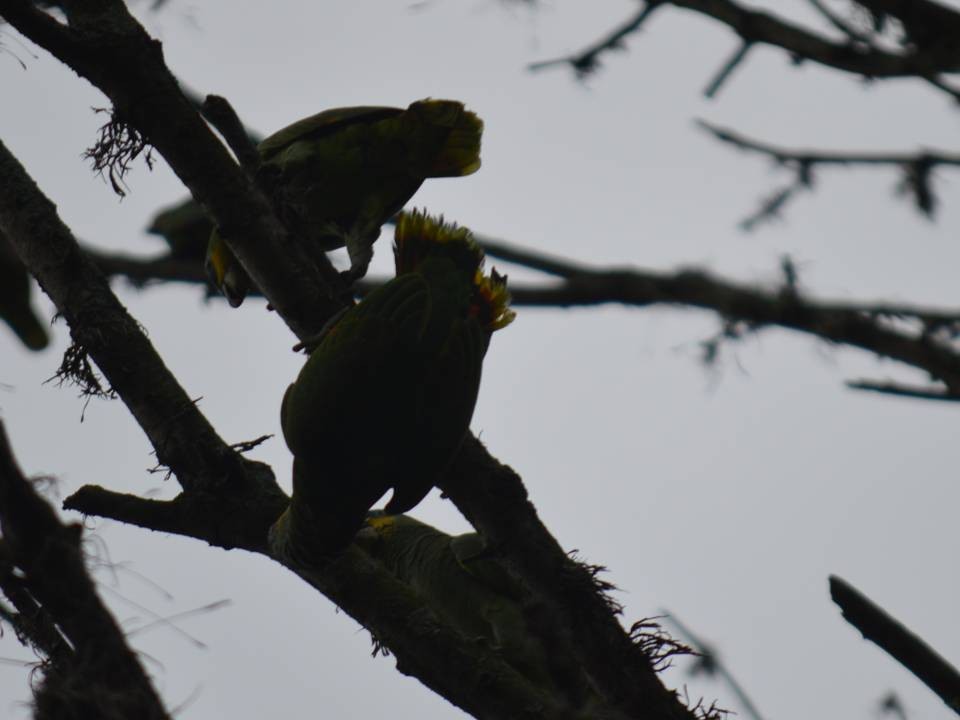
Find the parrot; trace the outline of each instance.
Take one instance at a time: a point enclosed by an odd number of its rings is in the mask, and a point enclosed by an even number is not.
[[[427,178],[466,176],[480,168],[480,144],[484,123],[459,101],[426,99],[412,103],[407,109],[367,106],[331,109],[300,120],[264,139],[258,146],[261,163],[257,178],[272,196],[283,223],[299,241],[314,242],[323,252],[346,246],[351,265],[345,276],[349,283],[365,276],[381,226],[401,209]],[[233,307],[240,305],[249,289],[250,280],[227,246],[218,229],[210,234],[206,263],[208,273]]]
[[[49,335],[31,304],[30,297],[32,289],[30,276],[6,237],[0,233],[0,316],[16,334],[24,346],[34,351],[43,350],[49,343]]]
[[[562,694],[578,708],[594,697],[584,673],[561,653],[552,652],[528,621],[536,615],[536,606],[528,592],[495,558],[480,534],[473,533],[451,536],[408,515],[388,515],[380,510],[367,513],[366,524],[356,535],[357,545],[418,594],[437,616],[468,639],[482,639],[501,654],[504,659],[531,682],[554,695]]]
[[[309,356],[281,403],[281,429],[293,457],[293,494],[288,507],[271,529],[269,541],[277,555],[302,565],[310,563],[313,555],[342,550],[362,525],[367,511],[391,487],[394,492],[386,507],[391,515],[411,509],[426,495],[450,463],[467,433],[478,393],[482,364],[492,333],[513,321],[505,278],[493,270],[488,276],[482,271],[483,253],[468,230],[416,211],[399,215],[395,236],[396,276],[336,318]]]
[[[213,224],[200,204],[189,198],[165,208],[156,214],[147,230],[150,234],[159,235],[167,242],[172,257],[204,262],[206,251]]]

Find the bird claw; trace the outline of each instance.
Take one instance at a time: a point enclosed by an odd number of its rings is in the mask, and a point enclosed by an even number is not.
[[[336,313],[328,320],[317,334],[305,338],[292,348],[296,352],[303,350],[308,354],[312,353],[323,341],[343,316],[350,310],[352,306],[348,306],[343,308]]]

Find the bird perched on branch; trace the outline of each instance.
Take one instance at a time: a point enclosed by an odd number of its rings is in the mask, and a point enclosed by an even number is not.
[[[458,101],[426,99],[412,103],[407,109],[384,107],[349,107],[328,110],[294,123],[263,140],[258,147],[261,163],[258,177],[272,195],[282,220],[297,240],[316,243],[324,252],[345,246],[351,262],[347,277],[351,282],[364,276],[372,256],[372,247],[384,223],[401,209],[427,178],[472,175],[480,166],[479,154],[483,122]],[[211,233],[207,256],[208,273],[233,306],[240,305],[248,290],[250,281],[217,230]]]
[[[467,639],[484,641],[531,682],[554,695],[565,695],[576,706],[582,706],[591,699],[591,692],[584,675],[565,653],[551,647],[553,630],[536,621],[538,609],[530,594],[500,563],[479,534],[473,533],[452,536],[407,515],[387,515],[380,511],[371,511],[356,538],[358,545],[422,598],[435,614]]]
[[[169,247],[171,257],[203,262],[212,228],[212,223],[201,205],[190,197],[174,205],[168,206],[156,214],[147,229],[148,233],[161,236]]]
[[[394,492],[385,510],[392,514],[411,509],[426,495],[450,463],[467,433],[479,387],[482,364],[492,332],[513,321],[505,279],[494,271],[489,275],[482,273],[483,253],[468,230],[416,212],[400,214],[395,235],[396,277],[375,290],[337,319],[316,347],[284,397],[281,412],[283,435],[294,457],[292,501],[273,528],[270,541],[275,552],[304,565],[319,552],[338,550],[348,543],[364,521],[365,513],[390,487]]]
[[[44,326],[38,317],[30,301],[31,289],[31,280],[29,274],[5,236],[0,233],[0,317],[16,334],[25,347],[35,351],[45,348],[49,342],[49,336]]]

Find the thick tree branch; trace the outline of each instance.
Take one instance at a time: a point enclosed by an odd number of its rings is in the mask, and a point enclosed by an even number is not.
[[[510,287],[514,306],[571,308],[612,303],[640,307],[663,304],[714,311],[726,321],[745,323],[744,332],[755,332],[768,327],[781,327],[809,334],[832,343],[854,347],[922,370],[946,386],[944,391],[930,390],[939,399],[960,400],[960,348],[954,342],[960,334],[960,311],[884,303],[844,302],[811,299],[785,286],[771,290],[746,286],[693,269],[664,273],[632,268],[614,269],[596,268],[478,236],[488,255],[562,278],[548,283],[513,283]],[[176,274],[177,261],[138,261],[105,255],[97,262],[112,272],[126,274],[140,284],[149,278],[201,281],[194,271]],[[357,285],[360,295],[369,291],[383,280],[372,279]]]
[[[309,569],[292,566],[288,567],[334,602],[359,623],[370,630],[397,658],[398,670],[414,677],[475,717],[509,720],[520,717],[566,720],[575,720],[580,716],[528,682],[487,645],[461,636],[437,618],[419,597],[356,547],[351,545],[342,555],[318,568]],[[173,501],[155,501],[113,492],[94,486],[86,486],[65,501],[65,507],[158,531],[174,533],[214,543],[207,528],[209,510],[184,493]],[[599,709],[592,717],[626,720],[623,716],[611,710]],[[265,542],[245,547],[249,551],[269,555]]]
[[[890,318],[883,311],[891,309],[879,305],[876,312],[860,305],[850,306],[808,300],[789,292],[769,292],[718,280],[706,273],[692,270],[671,274],[664,274],[626,269],[606,271],[585,271],[551,288],[514,287],[513,291],[520,304],[566,307],[614,302],[639,306],[657,304],[686,305],[715,311],[725,318],[745,323],[744,332],[752,332],[764,327],[778,326],[806,333],[834,343],[856,347],[925,371],[933,378],[945,384],[951,394],[960,399],[960,352],[952,342],[960,315],[945,314],[938,311],[927,316],[924,311],[901,308]],[[889,319],[904,319],[920,325],[919,331],[911,333],[894,326]],[[938,326],[948,327],[945,340],[935,336]]]
[[[90,258],[103,274],[109,277],[123,277],[135,286],[143,287],[153,282],[165,281],[209,285],[208,280],[200,261],[193,258],[182,258],[169,253],[147,258],[117,253],[106,252],[86,246],[82,250]],[[214,289],[208,287],[208,295],[215,297],[220,294]]]
[[[499,718],[510,720],[521,717],[573,720],[582,716],[560,704],[559,700],[535,688],[484,643],[466,641],[435,615],[418,596],[397,580],[382,572],[379,565],[352,544],[343,555],[318,572],[295,567],[291,569],[342,607],[361,624],[376,629],[377,638],[398,655],[397,668],[402,673],[415,676],[434,690],[477,718]],[[604,708],[590,708],[589,718],[626,718],[623,714]],[[359,578],[370,591],[358,596],[355,589]],[[628,717],[666,717],[649,714]]]
[[[69,658],[62,644],[58,644],[52,668],[48,668],[46,682],[53,676],[62,683],[64,675],[70,674],[73,687],[82,688],[86,694],[80,703],[76,697],[63,700],[82,713],[96,708],[98,717],[131,717],[168,720],[169,716],[136,657],[126,643],[122,630],[96,594],[94,585],[86,571],[80,546],[81,527],[61,524],[51,507],[38,496],[16,464],[4,428],[0,422],[0,530],[8,558],[22,575],[24,587],[70,642]],[[45,702],[56,702],[57,698],[48,696]]]
[[[7,545],[0,540],[0,593],[7,598],[14,609],[3,608],[0,612],[0,619],[5,620],[13,627],[21,643],[29,645],[43,656],[57,662],[68,661],[72,654],[73,650],[50,615],[29,591],[25,579],[18,576],[14,557]]]
[[[193,401],[173,377],[137,323],[115,297],[103,275],[83,254],[69,230],[60,220],[54,207],[4,145],[0,142],[0,228],[69,324],[74,341],[91,356],[108,378],[111,388],[119,394],[154,446],[160,463],[171,468],[184,488],[219,482],[242,475],[239,461],[198,410]]]
[[[503,558],[507,564],[542,603],[553,628],[571,649],[598,690],[614,705],[631,717],[690,718],[693,714],[660,681],[653,668],[654,662],[620,625],[615,616],[617,609],[599,588],[593,575],[569,557],[541,522],[520,478],[512,469],[493,458],[479,440],[470,435],[440,487],[445,494]]]
[[[875,643],[921,680],[954,711],[960,714],[960,672],[920,638],[844,580],[832,575],[829,579],[831,597],[840,608],[845,619],[861,632],[864,638]]]

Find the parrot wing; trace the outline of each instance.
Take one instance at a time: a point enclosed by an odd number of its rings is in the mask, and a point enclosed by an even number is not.
[[[479,533],[468,533],[452,537],[450,542],[452,551],[463,568],[486,586],[503,596],[508,597],[517,602],[521,602],[526,595],[519,582],[495,558],[493,553]]]
[[[399,108],[375,106],[356,106],[330,109],[300,120],[270,135],[259,144],[258,149],[263,160],[268,160],[292,143],[303,139],[319,137],[332,133],[349,124],[375,122],[382,119],[398,115],[404,111]]]
[[[311,447],[333,434],[371,435],[362,431],[364,425],[378,424],[376,418],[381,388],[395,395],[397,388],[385,386],[399,383],[397,361],[409,352],[410,337],[419,337],[429,315],[430,297],[425,281],[414,273],[397,278],[374,290],[360,303],[349,310],[327,333],[313,352],[288,392],[281,410],[282,427],[288,445],[295,455],[308,455],[316,449]]]
[[[417,399],[416,424],[420,429],[421,436],[417,441],[430,444],[432,452],[420,454],[421,463],[403,469],[405,475],[396,481],[393,494],[384,511],[391,514],[406,512],[418,504],[434,485],[454,457],[468,430],[479,388],[481,370],[486,344],[482,329],[474,319],[454,322],[444,347],[424,378]]]

